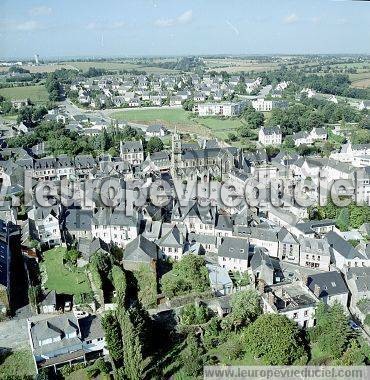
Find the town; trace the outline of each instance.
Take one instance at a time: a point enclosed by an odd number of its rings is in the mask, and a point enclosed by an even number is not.
[[[44,59],[38,53],[31,59],[0,59],[0,379],[201,379],[207,366],[365,366],[370,364],[370,55],[185,55],[173,57]],[[175,20],[161,20],[185,25],[186,14]]]

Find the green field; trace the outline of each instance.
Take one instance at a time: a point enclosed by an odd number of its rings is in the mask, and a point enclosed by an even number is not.
[[[22,378],[28,376],[34,376],[36,371],[35,370],[32,354],[28,348],[23,350],[16,351],[6,354],[0,354],[0,379],[9,379]]]
[[[165,125],[168,129],[174,129],[176,126],[179,131],[196,134],[202,136],[216,137],[224,140],[229,133],[237,129],[243,122],[238,118],[227,118],[223,119],[210,117],[204,118],[198,118],[191,113],[182,109],[152,109],[148,110],[142,109],[143,110],[123,111],[117,112],[111,115],[114,119],[137,123],[145,124],[147,125],[156,123]]]
[[[10,100],[29,99],[36,104],[46,103],[48,100],[48,93],[43,85],[35,85],[33,86],[29,86],[13,87],[0,89],[0,95],[1,95]]]
[[[47,276],[47,280],[44,287],[50,290],[54,290],[58,293],[71,294],[71,295],[90,292],[91,290],[89,281],[84,269],[74,267],[70,268],[65,266],[63,263],[63,256],[66,249],[62,247],[57,247],[45,252],[43,255],[43,268],[45,268]]]
[[[80,70],[85,71],[92,67],[109,70],[119,71],[120,70],[135,70],[144,71],[149,74],[154,73],[175,73],[177,70],[171,70],[163,68],[152,66],[146,66],[132,62],[118,61],[87,61],[85,62],[65,62],[61,63],[70,68],[74,68]]]

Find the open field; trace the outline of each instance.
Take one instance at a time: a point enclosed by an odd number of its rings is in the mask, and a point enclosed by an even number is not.
[[[35,370],[34,364],[32,356],[30,349],[24,349],[24,350],[9,352],[11,353],[0,353],[0,379],[9,379],[22,378],[28,376],[34,376],[36,371]]]
[[[32,102],[37,104],[40,103],[46,103],[48,100],[48,93],[43,85],[36,85],[32,86],[28,86],[12,87],[0,89],[0,95],[1,95],[10,100],[15,100],[29,98]]]
[[[186,133],[192,133],[201,136],[217,137],[222,140],[226,139],[228,134],[242,125],[242,121],[238,118],[227,118],[223,119],[210,117],[204,118],[199,118],[193,115],[193,114],[182,109],[151,109],[149,110],[136,110],[127,112],[123,111],[112,114],[112,118],[119,120],[148,125],[153,124],[162,124],[171,129],[177,128],[179,130]]]
[[[58,293],[71,294],[71,295],[90,292],[91,290],[89,281],[84,269],[75,267],[69,268],[63,265],[63,256],[66,249],[62,247],[57,247],[45,252],[43,256],[43,265],[46,270],[47,276],[47,280],[44,287],[50,290],[54,290]]]
[[[28,70],[32,73],[46,73],[53,72],[57,70],[62,68],[75,70],[87,71],[91,67],[115,71],[124,70],[136,70],[145,71],[149,74],[154,73],[169,73],[167,74],[178,72],[175,70],[168,69],[147,65],[149,66],[142,65],[134,62],[126,61],[120,61],[80,61],[79,62],[67,61],[55,63],[50,63],[42,64],[38,66],[30,65],[23,65],[22,68]],[[7,72],[9,68],[7,67],[0,67],[0,72]]]
[[[223,59],[205,59],[204,61],[206,65],[210,71],[218,71],[216,72],[225,71],[231,73],[243,71],[251,71],[260,72],[265,71],[274,70],[278,67],[277,63],[264,62],[260,62],[246,59],[234,58],[227,58]]]
[[[361,88],[369,88],[370,86],[370,68],[368,71],[364,71],[360,73],[352,74],[350,74],[350,78],[352,87]]]

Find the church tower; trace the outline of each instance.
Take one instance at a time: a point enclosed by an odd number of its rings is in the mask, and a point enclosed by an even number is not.
[[[181,160],[182,149],[181,138],[180,134],[177,133],[176,126],[174,132],[172,135],[172,153],[171,157],[172,169],[175,169],[176,164],[180,162]]]

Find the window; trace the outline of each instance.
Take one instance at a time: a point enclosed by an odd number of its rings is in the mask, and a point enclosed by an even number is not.
[[[305,310],[304,312],[304,316],[308,316],[308,310]]]
[[[297,319],[298,317],[298,313],[294,313],[293,316],[294,319]]]
[[[92,342],[92,340],[88,340],[87,339],[86,344],[91,344]]]

